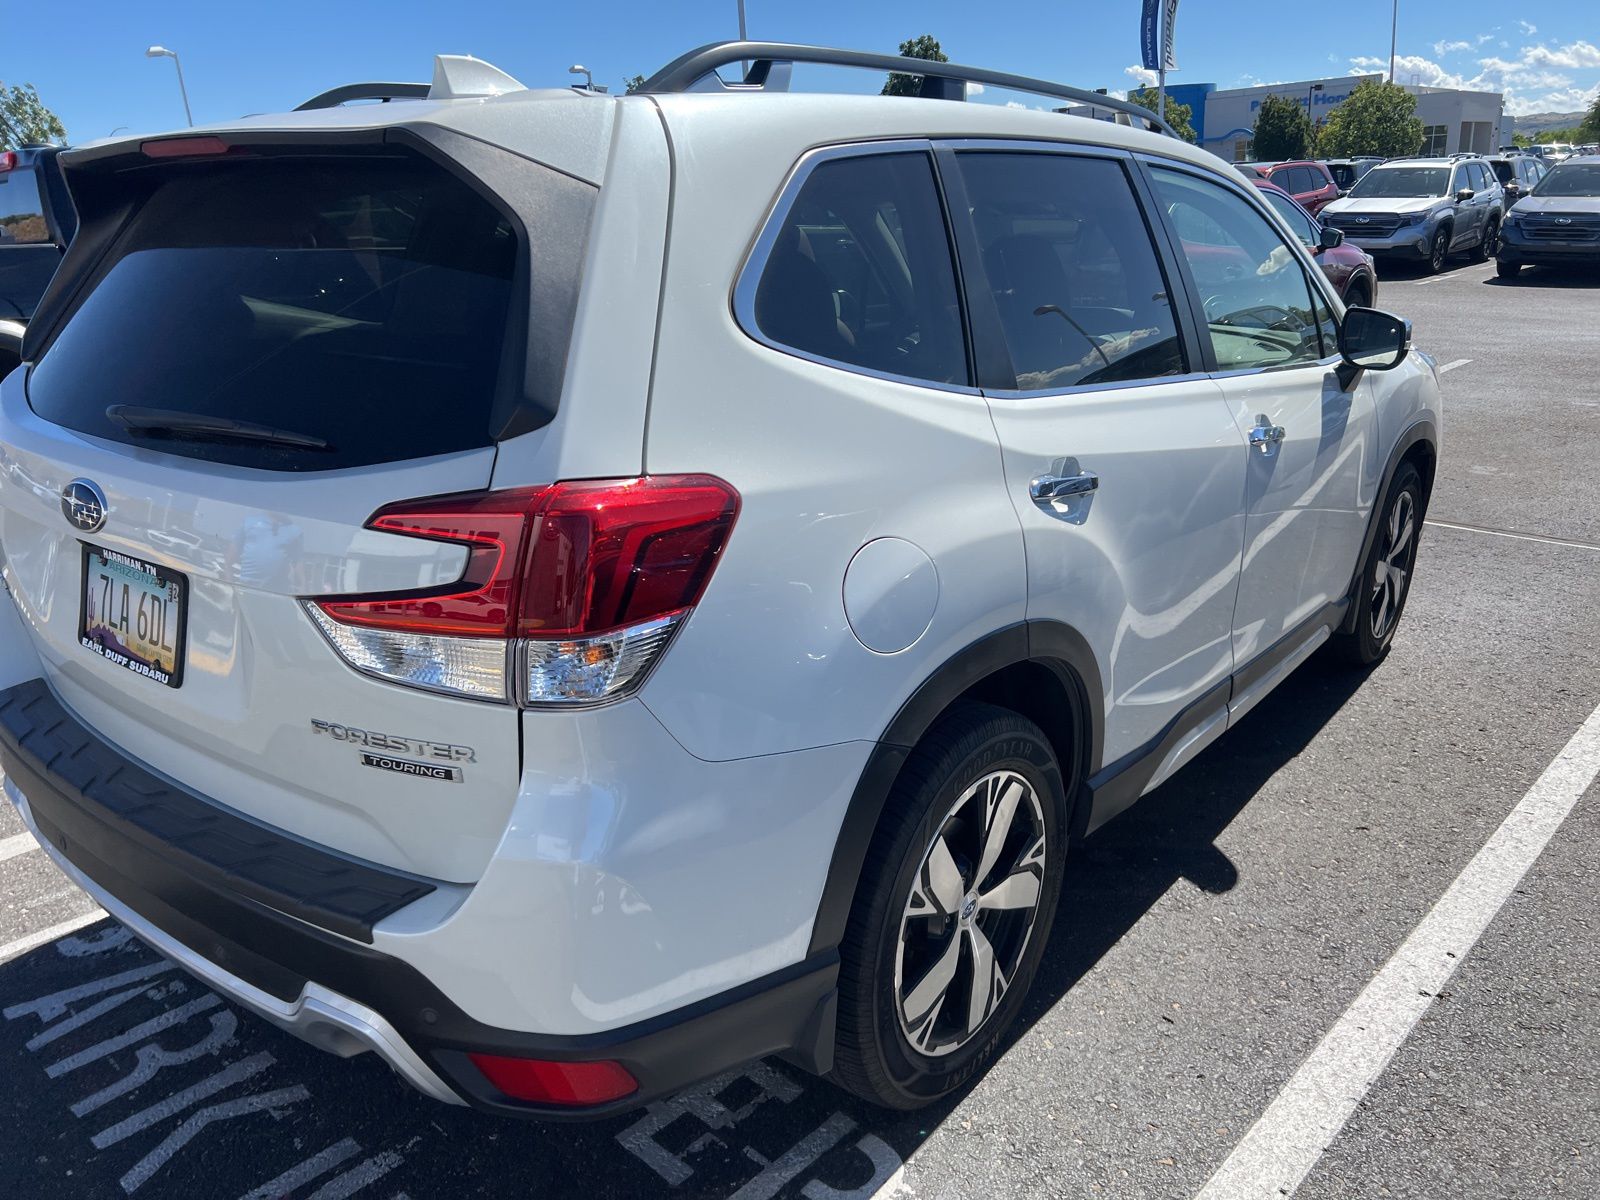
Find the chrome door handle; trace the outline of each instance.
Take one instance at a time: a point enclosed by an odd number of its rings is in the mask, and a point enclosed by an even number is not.
[[[1042,508],[1050,508],[1054,503],[1088,495],[1098,490],[1100,477],[1094,471],[1084,470],[1078,474],[1065,476],[1043,475],[1032,480],[1029,487],[1030,495],[1034,502]]]
[[[1258,424],[1249,431],[1250,445],[1264,455],[1271,456],[1286,437],[1285,427],[1268,423],[1265,417],[1258,417]]]

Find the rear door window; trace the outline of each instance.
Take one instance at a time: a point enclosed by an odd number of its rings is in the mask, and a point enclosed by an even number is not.
[[[790,206],[762,236],[767,247],[749,309],[740,316],[769,343],[817,359],[907,379],[962,386],[969,382],[961,315],[949,238],[929,155],[923,152],[847,156],[822,161],[809,172]]]
[[[1121,162],[1062,154],[973,151],[957,154],[984,267],[1020,391],[1045,391],[1182,374],[1187,370],[1169,288],[1143,215]]]
[[[466,183],[420,156],[396,153],[382,156],[266,157],[178,168],[154,188],[119,237],[96,284],[35,365],[29,380],[30,404],[42,417],[84,433],[196,458],[279,470],[315,470],[396,461],[491,445],[491,419],[519,241],[512,222]],[[299,444],[209,434],[178,418],[165,428],[151,413],[238,422],[287,433]]]

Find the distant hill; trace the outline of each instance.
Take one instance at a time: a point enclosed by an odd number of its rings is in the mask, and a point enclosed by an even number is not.
[[[1547,113],[1531,114],[1515,117],[1514,132],[1532,136],[1549,129],[1559,129],[1575,127],[1581,123],[1586,113],[1582,111],[1567,113]]]

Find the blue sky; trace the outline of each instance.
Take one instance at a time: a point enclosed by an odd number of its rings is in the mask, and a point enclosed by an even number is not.
[[[356,80],[428,79],[437,52],[470,53],[489,60],[533,87],[565,84],[568,65],[581,61],[615,90],[630,73],[647,73],[688,47],[736,35],[736,0],[621,0],[553,5],[502,0],[318,0],[209,0],[205,3],[63,2],[37,9],[26,36],[12,28],[0,44],[0,82],[33,82],[77,142],[105,136],[120,125],[147,132],[181,125],[183,116],[171,60],[146,60],[145,47],[158,42],[180,51],[196,121],[223,120],[251,112],[282,110],[327,87]],[[954,60],[1119,91],[1136,81],[1138,1],[952,0],[810,0],[806,4],[746,0],[751,37],[891,50],[905,37],[932,32]],[[1540,0],[1520,19],[1492,0],[1401,0],[1399,80],[1505,91],[1511,112],[1578,110],[1600,90],[1600,27],[1594,0]],[[1237,0],[1182,0],[1177,26],[1178,81],[1237,86],[1387,69],[1390,0],[1283,5],[1280,26],[1261,18],[1269,6]]]

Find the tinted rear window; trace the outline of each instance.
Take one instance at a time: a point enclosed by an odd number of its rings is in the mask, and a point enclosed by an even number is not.
[[[482,447],[492,443],[491,418],[517,258],[517,236],[510,221],[464,182],[417,155],[389,157],[265,158],[183,168],[155,189],[120,236],[105,272],[30,373],[29,402],[40,416],[81,432],[207,460],[284,470],[317,470],[386,462]],[[322,440],[329,449],[294,448],[156,430],[131,432],[106,414],[115,405],[234,419]]]

